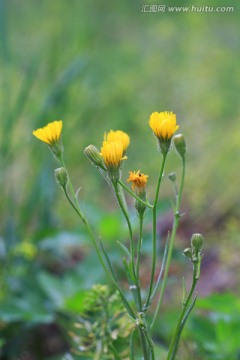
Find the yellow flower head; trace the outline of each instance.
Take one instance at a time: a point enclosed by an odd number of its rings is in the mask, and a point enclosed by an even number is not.
[[[46,143],[51,146],[52,146],[57,143],[60,139],[62,130],[62,122],[60,119],[59,121],[55,121],[48,124],[45,127],[37,129],[38,130],[33,131],[33,135],[40,140]]]
[[[128,182],[132,182],[132,188],[134,191],[136,187],[138,189],[136,190],[142,191],[144,190],[148,180],[148,175],[146,175],[140,172],[140,170],[139,169],[136,173],[135,171],[133,172],[129,171],[129,177],[127,180]]]
[[[127,157],[123,155],[123,145],[121,142],[115,141],[108,142],[103,140],[103,144],[101,148],[101,154],[103,158],[105,165],[109,168],[115,167],[116,168],[120,166],[121,161],[127,159]]]
[[[105,132],[104,139],[107,143],[108,142],[116,141],[122,143],[123,147],[123,152],[125,153],[127,148],[128,148],[130,141],[130,137],[124,132],[120,130],[115,131],[111,130],[106,134]]]
[[[25,241],[17,245],[14,249],[14,253],[17,255],[22,256],[29,260],[33,259],[36,256],[37,252],[37,248],[33,244],[28,241]]]
[[[166,112],[159,112],[161,113],[156,112],[152,113],[149,120],[149,124],[150,126],[157,138],[164,140],[168,140],[172,138],[173,135],[179,127],[180,126],[176,124],[176,115],[172,112],[164,111]]]

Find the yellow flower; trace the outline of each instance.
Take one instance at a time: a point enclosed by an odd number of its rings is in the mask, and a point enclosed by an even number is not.
[[[51,146],[52,146],[57,143],[60,139],[62,130],[62,122],[60,119],[59,121],[55,121],[48,124],[45,127],[37,129],[38,130],[33,131],[33,135],[40,140],[46,143]]]
[[[106,134],[105,132],[104,139],[107,143],[108,142],[116,141],[122,143],[123,147],[123,152],[125,153],[127,148],[128,148],[130,141],[130,137],[124,132],[120,130],[115,131],[111,130]]]
[[[179,127],[180,126],[176,124],[176,115],[172,112],[164,111],[166,112],[159,112],[161,113],[156,112],[152,113],[149,120],[149,124],[150,126],[157,138],[164,140],[168,140],[172,138],[173,135]]]
[[[37,252],[37,248],[33,244],[28,241],[24,241],[16,246],[15,247],[13,251],[16,255],[22,256],[29,260],[33,259],[36,256]]]
[[[129,171],[129,177],[127,180],[128,182],[132,182],[132,188],[134,191],[136,187],[137,189],[137,190],[141,191],[145,190],[145,187],[147,183],[148,179],[148,175],[146,175],[140,172],[140,170],[139,169],[136,173],[135,171],[133,172]]]
[[[103,140],[103,144],[101,148],[101,154],[103,158],[105,165],[109,168],[115,167],[116,168],[120,166],[121,161],[127,159],[127,157],[123,155],[123,145],[121,142],[115,141],[108,142]]]

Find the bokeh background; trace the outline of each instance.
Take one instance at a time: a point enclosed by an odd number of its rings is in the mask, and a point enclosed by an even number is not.
[[[205,243],[202,276],[198,288],[199,300],[183,335],[179,359],[219,359],[232,360],[240,358],[239,337],[240,333],[239,262],[239,140],[240,39],[239,35],[240,3],[210,0],[206,3],[186,1],[182,4],[167,0],[165,12],[141,12],[143,4],[154,5],[152,1],[34,0],[0,0],[0,60],[1,64],[0,87],[0,116],[1,120],[0,145],[1,152],[0,251],[1,268],[0,305],[0,331],[1,359],[62,359],[71,347],[65,320],[73,319],[81,311],[81,295],[94,284],[106,282],[90,243],[78,219],[68,206],[61,191],[55,183],[54,170],[58,165],[45,145],[32,137],[32,131],[54,120],[63,119],[63,138],[65,158],[76,189],[80,187],[79,198],[98,235],[104,239],[109,252],[121,271],[122,252],[115,245],[115,240],[127,238],[125,224],[106,182],[84,156],[83,149],[91,143],[100,148],[104,131],[120,129],[127,132],[132,140],[122,174],[123,180],[127,179],[129,170],[140,170],[149,175],[148,194],[152,198],[157,179],[161,158],[148,124],[149,115],[154,111],[170,110],[176,113],[180,129],[187,139],[187,173],[182,208],[185,213],[177,238],[172,269],[162,317],[155,329],[156,346],[163,352],[169,342],[181,302],[181,277],[191,278],[191,266],[181,253],[188,244],[192,232],[203,232]],[[173,197],[172,185],[165,175],[159,208],[159,250],[171,223],[171,207],[169,199]],[[234,6],[234,12],[167,12],[167,6]],[[143,282],[147,287],[150,249],[148,218],[146,222],[143,268]],[[167,161],[166,174],[174,170],[178,177],[181,169],[178,156],[172,150]],[[131,220],[137,225],[137,218],[132,208]]]

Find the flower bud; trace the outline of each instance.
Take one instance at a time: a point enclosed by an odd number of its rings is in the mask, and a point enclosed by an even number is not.
[[[183,255],[185,255],[187,257],[192,258],[192,253],[191,248],[187,248],[183,250]]]
[[[103,163],[103,159],[97,148],[93,145],[88,145],[84,150],[84,154],[87,156],[91,163],[95,164],[94,165],[103,169],[106,170],[104,167]]]
[[[202,234],[196,233],[192,235],[191,240],[191,245],[194,250],[195,253],[199,253],[201,250],[203,245],[204,237],[203,238]]]
[[[184,157],[186,152],[186,143],[183,135],[181,134],[177,134],[179,135],[175,135],[173,139],[175,147],[176,150],[181,157]]]
[[[137,172],[133,171],[135,172],[130,171],[129,174],[130,174],[128,179],[127,180],[128,182],[132,182],[132,189],[138,197],[139,196],[145,203],[146,201],[146,190],[145,190],[148,179],[148,175],[141,173],[139,169]],[[142,218],[146,209],[146,205],[136,199],[134,203],[134,206],[136,209],[140,218]]]
[[[68,181],[68,174],[65,168],[63,167],[55,169],[55,176],[56,180],[59,184],[61,187],[65,189]]]
[[[172,172],[168,174],[168,178],[173,182],[177,181],[176,180],[176,173]]]

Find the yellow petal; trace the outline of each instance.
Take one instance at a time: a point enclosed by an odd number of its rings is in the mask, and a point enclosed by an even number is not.
[[[60,121],[55,121],[48,124],[45,127],[37,129],[38,130],[33,131],[33,135],[40,140],[50,145],[52,145],[57,142],[58,142],[61,136],[62,128],[62,120],[58,120]]]

